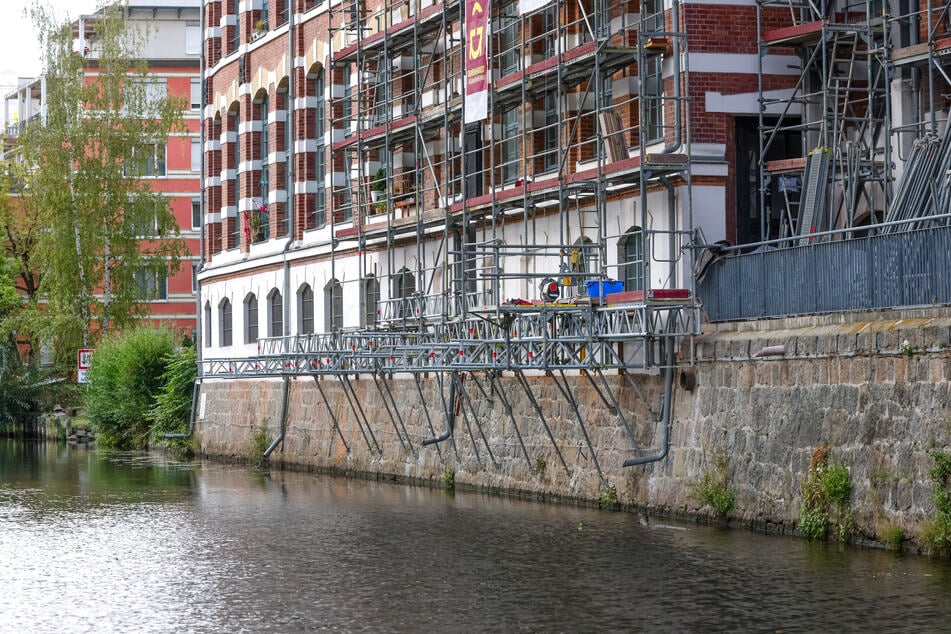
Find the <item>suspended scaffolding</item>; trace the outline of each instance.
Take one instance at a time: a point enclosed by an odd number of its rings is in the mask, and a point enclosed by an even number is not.
[[[261,338],[255,357],[204,359],[204,376],[231,378],[306,375],[349,382],[350,377],[435,377],[454,394],[465,394],[462,376],[483,376],[491,386],[504,372],[518,379],[534,402],[526,371],[564,378],[567,371],[589,377],[627,425],[604,373],[620,371],[640,395],[633,370],[664,370],[668,387],[676,365],[693,361],[673,352],[700,331],[699,306],[694,295],[688,246],[692,239],[687,71],[684,66],[677,3],[667,12],[659,2],[560,0],[519,14],[519,2],[493,3],[487,47],[491,78],[486,115],[474,121],[466,115],[464,3],[395,2],[330,4],[331,131],[330,278],[360,285],[360,326],[344,328],[334,311],[325,332]],[[584,429],[577,405],[563,392]],[[395,401],[384,396],[388,411],[398,410]],[[631,464],[648,461],[643,454]]]

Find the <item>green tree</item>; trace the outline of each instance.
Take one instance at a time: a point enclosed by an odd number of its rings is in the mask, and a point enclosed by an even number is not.
[[[91,346],[100,335],[127,326],[142,314],[156,284],[142,284],[142,275],[156,279],[175,271],[185,250],[166,197],[151,190],[148,179],[143,179],[164,156],[164,144],[170,133],[181,128],[184,98],[157,98],[149,92],[147,67],[135,55],[150,35],[138,24],[127,20],[123,5],[106,6],[92,24],[92,50],[88,56],[75,51],[71,24],[56,21],[48,9],[36,4],[31,11],[44,52],[47,109],[44,120],[25,127],[19,141],[24,168],[24,198],[44,229],[37,239],[28,269],[42,272],[37,291],[45,302],[44,309],[26,312],[30,334],[51,347],[59,363],[70,364],[77,348]]]
[[[16,287],[19,272],[16,262],[9,258],[0,258],[0,322],[4,325],[5,331],[0,339],[0,429],[24,420],[29,413],[37,410],[44,399],[50,401],[67,395],[62,384],[52,378],[49,372],[41,368],[35,363],[24,363],[21,358],[14,331],[10,330],[10,319],[19,314],[21,305],[21,296]]]

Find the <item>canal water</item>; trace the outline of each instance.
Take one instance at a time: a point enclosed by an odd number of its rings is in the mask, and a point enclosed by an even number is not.
[[[365,632],[574,632],[641,631],[711,632],[947,631],[951,626],[951,565],[946,561],[658,520],[645,521],[636,515],[513,500],[309,474],[270,472],[206,462],[176,462],[160,454],[114,453],[0,439],[0,632],[292,632],[322,630]]]

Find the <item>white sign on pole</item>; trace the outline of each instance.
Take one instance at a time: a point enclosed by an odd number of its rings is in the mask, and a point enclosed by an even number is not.
[[[90,368],[94,351],[93,349],[79,349],[77,355],[77,383],[88,383],[88,372]]]

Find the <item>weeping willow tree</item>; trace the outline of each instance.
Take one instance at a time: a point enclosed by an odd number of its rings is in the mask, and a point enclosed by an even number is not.
[[[41,299],[25,317],[31,337],[52,350],[60,364],[72,363],[77,348],[90,346],[111,330],[123,329],[143,314],[156,285],[142,282],[175,272],[185,249],[166,196],[152,191],[146,175],[153,174],[157,161],[165,161],[165,143],[171,132],[183,130],[182,111],[186,99],[157,94],[150,86],[147,66],[135,57],[150,35],[143,23],[128,19],[126,9],[120,3],[103,9],[87,22],[84,38],[89,50],[79,50],[79,35],[70,22],[57,21],[47,8],[37,5],[31,10],[44,55],[46,107],[43,120],[26,126],[20,138],[26,206],[44,228],[35,245],[29,267],[41,272],[38,293]]]

